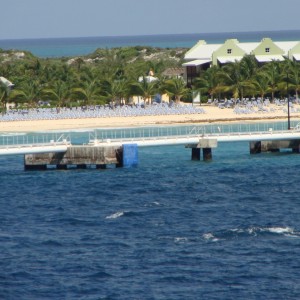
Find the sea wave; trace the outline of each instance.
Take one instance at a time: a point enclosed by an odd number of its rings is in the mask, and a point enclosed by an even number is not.
[[[255,226],[257,227],[240,228],[236,228],[227,230],[223,230],[213,233],[209,232],[202,235],[202,238],[207,241],[210,241],[215,242],[221,240],[229,240],[234,238],[243,237],[254,237],[263,236],[267,234],[279,235],[287,237],[291,237],[300,238],[300,232],[295,230],[294,228],[286,226],[287,227],[259,227]]]
[[[107,216],[106,215],[106,219],[116,219],[123,216],[125,212],[121,211],[119,212],[117,212],[111,215]]]
[[[289,227],[269,227],[271,228],[267,228],[263,229],[272,233],[284,234],[287,233],[294,233],[294,229]]]
[[[184,243],[188,241],[189,240],[185,237],[177,237],[174,239],[175,243]]]
[[[220,239],[215,237],[212,233],[205,233],[207,234],[203,234],[202,236],[205,240],[215,242],[219,241]]]

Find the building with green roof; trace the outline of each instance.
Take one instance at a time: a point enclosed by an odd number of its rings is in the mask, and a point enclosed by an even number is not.
[[[263,64],[274,60],[277,61],[283,61],[286,59],[300,61],[300,41],[290,41],[276,42],[269,38],[264,38],[259,42],[240,42],[236,39],[228,39],[222,44],[207,44],[205,40],[201,40],[186,53],[184,58],[185,62],[183,65],[185,68],[185,76],[188,84],[192,83],[194,78],[200,75],[201,70],[205,70],[211,66],[215,65],[219,65],[221,66],[225,64],[241,60],[246,55],[254,55],[259,64]]]

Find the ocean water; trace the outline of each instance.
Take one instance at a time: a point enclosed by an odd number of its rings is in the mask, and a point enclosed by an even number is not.
[[[222,43],[227,39],[232,38],[236,38],[241,41],[245,42],[258,41],[265,37],[269,37],[277,41],[296,40],[300,40],[300,30],[288,30],[283,31],[269,31],[247,32],[206,33],[190,34],[149,35],[143,36],[126,36],[104,37],[61,38],[36,39],[0,40],[0,48],[7,50],[8,49],[26,50],[41,58],[86,55],[92,53],[98,48],[108,48],[128,46],[149,46],[165,48],[171,48],[180,47],[189,48],[196,44],[197,41],[203,39],[210,43]]]
[[[139,148],[139,167],[129,169],[81,170],[25,172],[23,168],[23,156],[0,156],[0,299],[39,299],[202,299],[300,299],[300,207],[299,203],[300,155],[287,152],[275,154],[250,155],[248,143],[223,143],[213,150],[213,161],[208,163],[191,161],[191,151],[181,146]],[[139,44],[156,45],[153,37],[144,37],[143,43],[136,37],[124,38],[123,45],[117,37],[114,45],[106,38],[100,43],[98,38],[47,40],[0,41],[0,48],[26,49],[41,57],[65,56],[87,54],[97,48]],[[156,42],[162,47],[192,46],[200,38],[225,39],[234,36],[218,34],[203,36],[195,35],[173,36],[158,36]],[[87,132],[71,132],[72,143],[87,143]],[[299,39],[299,31],[279,32],[277,40]],[[270,33],[250,33],[235,37],[248,40],[269,36],[275,39]],[[19,137],[19,141],[28,137],[24,134]],[[274,123],[266,127],[276,128]],[[101,130],[96,134],[101,137]]]
[[[23,171],[23,156],[0,156],[0,299],[262,299],[300,299],[300,207],[299,203],[300,155],[286,151],[275,154],[249,155],[249,143],[221,143],[213,151],[213,162],[191,161],[191,151],[180,146],[139,148],[139,167],[101,170],[94,169],[58,171]],[[84,142],[87,138],[87,132],[72,132],[74,142]]]

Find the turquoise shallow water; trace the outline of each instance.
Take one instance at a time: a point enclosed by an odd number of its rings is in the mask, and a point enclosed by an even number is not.
[[[298,253],[300,246],[300,208],[298,195],[300,155],[284,152],[276,154],[250,155],[248,143],[220,143],[217,149],[213,149],[213,161],[209,163],[190,161],[190,151],[183,146],[139,148],[139,167],[129,169],[83,170],[28,172],[23,171],[23,156],[0,156],[0,299],[300,299],[300,262]],[[86,141],[87,133],[73,133],[73,139],[79,142]]]
[[[227,39],[232,38],[236,38],[243,42],[260,41],[262,38],[269,37],[277,41],[296,40],[300,40],[300,30],[293,30],[289,31],[270,31],[248,32],[207,33],[189,34],[156,35],[144,36],[127,36],[105,37],[63,38],[10,40],[0,40],[0,48],[7,49],[12,49],[27,50],[40,57],[56,57],[69,56],[84,55],[92,53],[98,48],[108,48],[128,46],[134,46],[138,45],[159,47],[164,48],[170,48],[181,47],[190,48],[199,40],[203,39],[210,43],[222,43]]]

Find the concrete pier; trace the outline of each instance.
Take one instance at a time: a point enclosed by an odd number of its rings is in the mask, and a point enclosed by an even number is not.
[[[250,154],[255,154],[269,152],[280,152],[280,149],[292,149],[292,152],[297,153],[299,153],[300,141],[300,140],[281,140],[261,141],[252,141],[249,143],[250,149]]]
[[[26,170],[44,170],[48,168],[66,169],[70,166],[82,169],[86,168],[91,165],[97,169],[104,169],[113,164],[117,167],[129,167],[138,165],[138,147],[159,146],[185,145],[186,148],[191,148],[191,159],[199,161],[202,153],[204,161],[212,160],[212,148],[216,148],[219,142],[249,142],[250,152],[252,154],[266,152],[278,152],[282,149],[290,149],[294,153],[299,153],[300,141],[300,127],[296,126],[293,130],[284,130],[278,131],[270,130],[266,131],[242,132],[228,132],[224,133],[220,130],[216,133],[203,133],[199,134],[200,130],[183,135],[138,137],[105,139],[89,139],[88,144],[79,146],[72,145],[68,139],[58,139],[54,141],[39,143],[29,143],[25,140],[23,143],[3,141],[3,145],[0,148],[0,155],[24,155],[24,166]]]
[[[68,166],[74,166],[79,169],[84,169],[88,166],[94,166],[98,169],[104,169],[109,165],[113,164],[117,167],[128,167],[137,165],[138,161],[137,154],[137,146],[132,145],[104,146],[85,145],[83,146],[72,146],[68,147],[67,151],[62,153],[52,153],[26,154],[24,157],[24,166],[25,170],[46,170],[48,166],[54,165],[59,170],[64,170],[68,169]]]
[[[201,149],[199,148],[193,148],[192,146],[191,155],[191,159],[194,160],[200,160],[201,158]],[[187,146],[185,146],[188,148],[191,148]]]
[[[203,138],[198,140],[200,141],[196,144],[188,144],[184,146],[187,148],[191,148],[192,150],[191,155],[191,159],[194,160],[201,160],[201,150],[202,148],[203,155],[203,159],[204,161],[208,161],[212,160],[212,148],[216,148],[218,143],[217,140],[218,139],[207,138]]]

